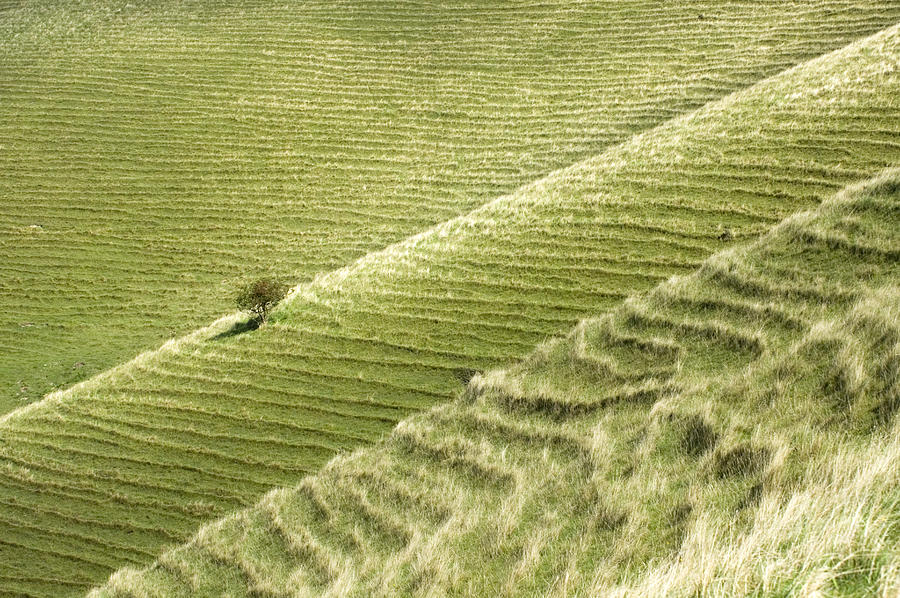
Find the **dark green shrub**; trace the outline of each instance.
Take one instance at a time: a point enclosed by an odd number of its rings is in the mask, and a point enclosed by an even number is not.
[[[253,317],[253,321],[258,325],[265,323],[271,310],[284,298],[290,287],[276,279],[267,277],[255,280],[239,288],[236,297],[236,304],[239,309],[250,312]]]

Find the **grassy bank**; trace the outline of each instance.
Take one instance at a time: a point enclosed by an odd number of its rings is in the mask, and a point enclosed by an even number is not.
[[[150,564],[165,546],[188,540],[200,524],[252,503],[272,487],[296,485],[339,452],[378,441],[408,414],[452,399],[474,373],[525,356],[535,344],[571,328],[580,318],[607,312],[632,294],[652,289],[671,276],[695,271],[707,257],[731,245],[744,245],[793,212],[814,206],[845,184],[871,176],[900,159],[897,61],[900,45],[895,27],[771,78],[524,187],[517,192],[298,287],[266,328],[241,334],[230,317],[76,387],[9,414],[0,421],[2,577],[6,590],[41,595],[76,594],[121,566]]]
[[[87,2],[0,2],[0,355],[0,411],[5,412],[106,369],[209,322],[230,309],[231,287],[243,277],[267,271],[299,283],[432,226],[756,81],[898,22],[900,10],[895,2],[832,0],[812,3],[676,2],[533,3],[427,2],[135,2],[96,0]]]
[[[187,545],[168,552],[148,569],[119,571],[94,597],[175,596],[770,596],[889,596],[900,587],[898,551],[900,355],[900,172],[893,170],[864,185],[851,187],[816,210],[790,218],[754,244],[716,254],[691,275],[678,277],[629,300],[605,317],[583,321],[568,336],[544,344],[518,365],[476,376],[458,401],[402,421],[384,444],[339,458],[294,488],[270,491],[258,504],[203,528]]]

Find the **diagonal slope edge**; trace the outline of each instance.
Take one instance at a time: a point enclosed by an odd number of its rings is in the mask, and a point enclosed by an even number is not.
[[[712,109],[678,127],[608,154],[543,186],[541,193],[523,193],[479,216],[356,271],[339,285],[325,284],[295,295],[272,324],[256,333],[182,345],[179,351],[135,365],[113,381],[6,423],[0,448],[0,484],[12,498],[0,507],[6,587],[36,595],[61,595],[54,582],[83,587],[99,582],[124,563],[149,563],[167,543],[189,539],[201,523],[255,502],[269,488],[291,486],[319,470],[335,452],[378,441],[404,416],[454,397],[461,387],[451,368],[488,369],[517,361],[541,341],[571,328],[579,319],[613,310],[629,295],[651,289],[670,276],[695,271],[705,258],[724,247],[716,228],[727,223],[737,239],[755,237],[786,216],[815,205],[842,186],[900,162],[896,61],[899,40],[895,31],[834,60],[795,74],[720,110]],[[692,323],[704,337],[723,336],[752,351],[760,341],[723,327]],[[555,411],[553,405],[537,399],[530,407]],[[653,389],[634,388],[632,397],[651,396]]]
[[[668,595],[673,584],[691,595],[755,595],[752,588],[794,575],[821,586],[831,572],[819,535],[791,544],[763,532],[768,516],[785,504],[777,530],[794,535],[810,521],[796,501],[837,516],[841,494],[826,495],[830,482],[818,473],[835,467],[841,482],[855,490],[866,511],[876,511],[898,453],[891,435],[879,433],[880,385],[898,381],[880,380],[897,351],[898,168],[849,186],[814,210],[791,215],[754,243],[714,254],[696,273],[673,280],[628,301],[606,318],[585,320],[564,338],[544,344],[521,363],[475,378],[463,399],[401,421],[389,441],[337,459],[296,488],[271,490],[259,503],[203,527],[190,542],[166,553],[154,565],[140,570],[123,568],[91,596],[137,595],[168,580],[197,595],[235,589],[234,583],[268,595],[416,595],[426,587],[435,595],[481,595],[502,583],[507,595],[545,595],[547,586],[556,586],[556,595],[604,595],[614,588],[618,595]],[[857,376],[850,407],[824,405],[810,379],[828,384],[830,358],[842,367],[847,355],[872,359]],[[853,514],[819,528],[853,527],[852,549],[861,550],[891,532],[883,519],[862,519]],[[718,304],[720,319],[694,324],[678,308],[684,299]],[[748,285],[757,277],[767,298],[747,294],[738,301],[716,286],[729,274]],[[830,279],[810,268],[788,287],[779,280],[817,257],[834,262]],[[345,548],[334,536],[365,528],[366,519],[379,543],[360,533],[361,554]],[[633,457],[637,470],[605,483],[628,464],[612,453],[633,443],[648,446]],[[856,469],[878,452],[886,439],[890,452],[875,470],[859,476],[841,460],[852,457]],[[699,572],[681,561],[679,538],[688,534],[692,559],[713,559]],[[812,561],[757,566],[780,552],[798,553]],[[750,545],[757,541],[770,552],[749,554],[737,532],[751,527]],[[635,566],[661,559],[660,566],[630,577],[622,562]],[[645,385],[649,397],[629,393],[634,383],[618,366]],[[307,502],[333,514],[320,527],[316,510],[303,510]],[[728,558],[715,556],[704,542],[726,544]],[[734,518],[729,508],[744,512],[725,535],[721,519]],[[746,439],[747,411],[767,414],[749,420],[759,429]],[[844,444],[852,433],[867,443],[861,451]],[[637,480],[647,489],[631,495],[621,489]],[[880,555],[853,554],[853,568]],[[671,326],[660,332],[651,323],[650,312]],[[648,423],[631,438],[635,413]],[[668,366],[639,362],[647,351]],[[865,284],[853,285],[861,267],[870,273]],[[795,376],[795,388],[777,388],[785,376]],[[761,350],[746,350],[750,335],[758,336]],[[685,515],[673,522],[664,502]],[[699,519],[696,530],[685,529],[691,516]],[[881,573],[896,576],[896,567],[885,565]],[[746,521],[760,504],[761,519]],[[410,477],[420,484],[399,491]],[[338,511],[345,502],[359,510]],[[740,557],[740,571],[727,560]],[[416,466],[429,477],[415,479]],[[790,401],[791,410],[771,400]],[[837,424],[831,418],[848,408]],[[704,324],[711,334],[697,337]],[[674,569],[678,581],[664,579]],[[660,498],[659,486],[673,495]]]
[[[514,193],[499,197],[466,214],[446,221],[383,249],[362,256],[351,264],[331,272],[317,275],[313,281],[299,285],[292,290],[280,310],[286,309],[294,297],[310,293],[325,286],[341,284],[344,280],[364,270],[376,268],[383,263],[392,261],[430,239],[441,236],[504,204],[514,205],[517,198],[527,193],[542,194],[555,179],[595,163],[626,148],[637,146],[650,137],[672,130],[713,110],[723,111],[742,98],[805,69],[810,69],[879,39],[887,38],[898,30],[899,24],[870,36],[856,41],[844,47],[792,67],[745,88],[713,101],[690,113],[682,115],[634,136],[627,141],[607,149],[599,155],[549,173],[540,179],[522,187]],[[53,402],[63,401],[73,393],[89,390],[119,376],[126,376],[129,367],[149,360],[156,355],[177,352],[187,345],[207,338],[239,320],[241,314],[234,313],[223,316],[209,325],[176,339],[171,339],[156,349],[145,352],[126,362],[71,387],[50,393],[40,400],[16,409],[0,417],[0,426]]]
[[[560,1],[521,4],[522,11],[457,2],[375,3],[353,0],[336,13],[328,0],[304,3],[300,10],[263,0],[247,2],[126,6],[114,16],[104,11],[110,0],[93,0],[72,6],[75,13],[101,17],[96,26],[55,39],[49,22],[72,13],[56,1],[33,13],[25,40],[15,10],[0,20],[8,67],[0,75],[12,92],[3,108],[22,117],[0,121],[0,137],[10,141],[26,129],[36,131],[0,154],[4,245],[0,276],[13,282],[13,292],[0,294],[0,351],[17,355],[0,363],[0,409],[2,413],[99,373],[230,312],[226,289],[235,273],[267,270],[300,283],[510,192],[552,170],[597,154],[630,136],[786,68],[876,32],[900,20],[900,6],[890,0],[830,0],[762,5],[740,1],[692,0],[659,6],[644,1],[607,4]],[[253,59],[243,40],[258,33],[278,47],[270,57]],[[157,224],[151,229],[135,229],[134,212],[120,201],[136,202]],[[57,220],[42,231],[29,227],[49,209]],[[153,132],[170,128],[169,109],[184,116],[163,139]],[[33,142],[51,131],[61,131],[52,148]],[[205,57],[212,53],[226,70],[210,73]],[[45,98],[40,92],[47,77],[61,84]],[[144,101],[158,93],[167,110],[158,111]],[[102,78],[86,77],[82,61],[89,59]],[[48,258],[69,263],[62,270],[42,268]],[[548,34],[521,35],[519,28],[533,24]],[[189,77],[166,67],[184,60]],[[109,38],[108,52],[96,53],[95,41]],[[418,62],[420,42],[433,59]],[[184,39],[185,18],[198,26]],[[213,230],[194,225],[213,217]],[[107,128],[105,114],[122,114]],[[132,309],[115,309],[131,297]],[[222,16],[196,22],[197,14]],[[391,42],[370,44],[390,33]],[[245,77],[249,63],[258,76]],[[436,21],[448,27],[421,27]],[[17,326],[29,320],[44,326]]]

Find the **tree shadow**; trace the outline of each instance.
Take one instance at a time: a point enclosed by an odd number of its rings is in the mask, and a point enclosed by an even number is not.
[[[230,328],[212,337],[211,340],[217,341],[222,340],[242,334],[259,328],[259,323],[253,318],[243,321],[237,322]]]

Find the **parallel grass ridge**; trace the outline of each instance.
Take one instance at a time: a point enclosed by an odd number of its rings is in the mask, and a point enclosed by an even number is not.
[[[475,211],[299,287],[264,330],[231,335],[232,317],[88,382],[5,416],[0,423],[0,581],[5,592],[37,596],[73,594],[103,580],[119,566],[150,564],[163,546],[189,539],[200,524],[252,503],[272,487],[297,485],[339,451],[374,442],[412,412],[449,400],[475,372],[522,357],[537,343],[571,327],[582,317],[607,311],[628,295],[652,288],[674,274],[690,272],[730,242],[753,238],[790,213],[813,206],[850,181],[863,179],[900,160],[900,77],[895,70],[900,50],[898,26],[772,78],[528,186]],[[401,427],[392,446],[453,463],[451,470],[437,475],[453,488],[458,473],[502,487],[516,487],[518,481],[465,438],[433,442],[423,429]],[[768,338],[730,325],[727,318],[748,310],[740,294],[731,304],[713,301],[716,321],[685,318],[674,331],[723,344],[748,356],[765,352]],[[610,362],[606,374],[622,382],[604,401],[642,404],[673,391],[670,383],[645,380],[640,372]],[[318,584],[344,569],[343,556],[304,531],[286,530],[286,553],[314,555]],[[511,393],[497,408],[564,418],[596,412],[595,408]],[[623,349],[646,346],[668,360],[682,351],[664,336],[669,323],[653,313],[634,314],[635,327],[657,331],[649,338],[619,339]],[[379,513],[375,495],[360,502],[338,493],[353,510],[329,506],[328,494],[311,486],[311,505],[327,519],[347,517],[361,509]],[[506,431],[517,444],[531,444],[544,433],[528,424],[480,415],[466,425]],[[390,544],[402,544],[416,533],[399,514],[374,515],[373,530],[390,529]],[[410,484],[392,484],[390,499],[413,508],[432,501],[414,489],[423,472],[413,469]],[[788,327],[807,324],[767,302],[751,309]],[[445,521],[455,504],[439,503],[425,507],[434,522]],[[579,442],[552,437],[553,451],[580,452]],[[366,545],[365,527],[339,540],[346,545]],[[662,360],[658,375],[667,375],[675,366]],[[369,483],[382,487],[377,467]],[[428,476],[436,494],[444,486]],[[736,288],[756,280],[744,276]],[[727,228],[733,241],[719,239]],[[587,373],[605,371],[592,364]]]
[[[265,269],[298,282],[338,267],[478,205],[781,70],[875,32],[900,20],[896,1],[738,2],[707,1],[657,2],[432,2],[131,2],[124,0],[0,2],[0,357],[0,411],[6,411],[105,369],[208,322],[228,309],[229,286],[242,275]]]
[[[755,243],[714,255],[693,275],[678,277],[629,300],[603,318],[582,321],[566,338],[545,343],[520,364],[474,377],[461,400],[403,420],[385,443],[339,458],[294,488],[271,491],[256,505],[203,528],[188,544],[167,553],[148,569],[119,571],[92,598],[207,596],[680,596],[893,595],[900,586],[900,513],[900,418],[900,169],[850,188],[816,209],[790,218]]]

